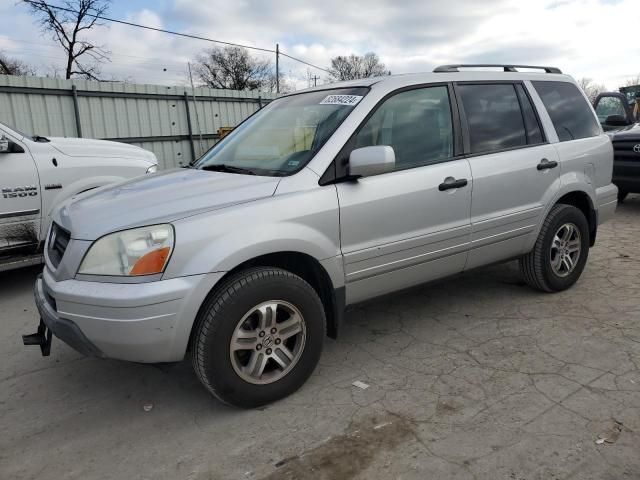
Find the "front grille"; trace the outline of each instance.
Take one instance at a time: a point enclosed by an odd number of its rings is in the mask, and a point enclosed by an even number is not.
[[[613,141],[614,155],[616,159],[625,160],[635,160],[640,161],[640,153],[634,151],[634,147],[640,144],[639,140],[634,141],[624,140],[620,140],[616,141]]]
[[[70,239],[70,233],[55,223],[53,223],[51,228],[48,246],[48,257],[52,264],[57,268],[61,261],[64,255]]]

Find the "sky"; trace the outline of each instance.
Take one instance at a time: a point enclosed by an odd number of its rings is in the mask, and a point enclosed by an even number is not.
[[[576,78],[588,77],[615,90],[627,79],[640,75],[640,24],[633,26],[640,4],[639,0],[371,0],[364,1],[324,0],[233,0],[229,1],[183,0],[112,0],[107,16],[165,29],[174,30],[220,40],[271,49],[278,43],[282,51],[325,69],[333,56],[376,52],[392,74],[431,71],[435,65],[454,63],[512,63],[556,66]],[[87,36],[111,52],[111,62],[102,65],[102,77],[109,79],[124,79],[138,83],[182,85],[188,82],[188,63],[214,44],[108,23],[91,31]],[[48,34],[42,32],[24,4],[15,0],[0,0],[0,15],[3,25],[0,35],[0,51],[34,65],[41,74],[50,74],[63,65],[64,55]],[[308,87],[309,76],[319,76],[318,83],[326,82],[326,73],[281,57],[281,69],[295,88]],[[252,52],[258,57],[274,60],[274,54]],[[60,4],[62,0],[48,0],[52,4]]]

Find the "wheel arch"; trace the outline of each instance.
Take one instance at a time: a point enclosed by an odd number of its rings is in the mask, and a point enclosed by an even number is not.
[[[300,277],[310,284],[320,298],[324,307],[327,324],[327,336],[336,339],[344,317],[345,303],[345,286],[335,287],[327,270],[320,261],[308,254],[296,251],[280,251],[257,256],[244,261],[225,273],[212,289],[209,295],[226,282],[229,277],[249,268],[258,267],[265,267],[280,268],[288,271]],[[188,350],[191,350],[196,325],[195,321],[189,337]]]
[[[580,190],[576,190],[563,194],[554,204],[560,204],[571,205],[581,210],[587,220],[589,227],[589,241],[590,246],[594,246],[596,238],[598,221],[597,218],[597,210],[596,212],[592,199],[587,192]]]

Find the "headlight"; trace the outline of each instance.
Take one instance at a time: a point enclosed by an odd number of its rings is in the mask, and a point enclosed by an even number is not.
[[[157,274],[164,271],[174,245],[174,231],[172,225],[164,224],[127,230],[110,234],[98,240],[91,246],[82,263],[78,272],[78,274],[116,276],[137,276]]]
[[[148,174],[152,173],[156,173],[158,168],[158,166],[157,165],[153,165],[149,167],[146,172]]]

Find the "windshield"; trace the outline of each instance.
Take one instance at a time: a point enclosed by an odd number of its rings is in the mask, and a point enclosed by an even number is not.
[[[368,91],[366,87],[317,91],[288,96],[276,100],[247,120],[215,146],[196,163],[195,168],[262,175],[279,176],[292,174],[304,167],[343,121]]]
[[[605,122],[607,117],[611,115],[617,115],[626,116],[626,112],[621,98],[617,97],[608,97],[604,96],[606,97],[602,97],[596,107],[596,113],[601,124]]]

